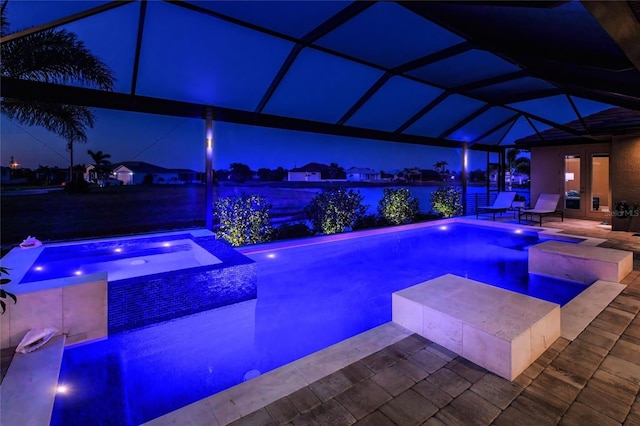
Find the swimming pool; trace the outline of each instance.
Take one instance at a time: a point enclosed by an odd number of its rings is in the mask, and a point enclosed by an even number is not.
[[[161,324],[111,336],[106,340],[65,350],[60,380],[70,391],[57,396],[51,424],[90,423],[99,417],[109,424],[139,424],[232,386],[259,372],[263,373],[391,320],[391,293],[449,272],[512,290],[564,304],[588,286],[582,284],[532,276],[527,272],[527,248],[541,241],[537,233],[520,228],[508,230],[457,224],[423,227],[362,237],[339,236],[330,242],[305,244],[292,247],[275,244],[246,249],[245,254],[258,264],[258,298]]]

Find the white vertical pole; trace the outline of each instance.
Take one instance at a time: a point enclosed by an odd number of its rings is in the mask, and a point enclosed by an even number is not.
[[[211,230],[213,226],[213,145],[213,113],[211,107],[206,107],[206,149],[205,172],[205,205],[206,203],[205,212],[205,225],[207,229]]]
[[[462,146],[462,171],[461,175],[462,195],[462,215],[466,217],[467,211],[467,190],[468,168],[468,143],[464,142]]]

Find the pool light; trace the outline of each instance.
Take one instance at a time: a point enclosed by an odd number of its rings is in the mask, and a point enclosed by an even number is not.
[[[58,385],[56,388],[56,393],[59,394],[67,394],[69,390],[67,385]]]
[[[114,252],[118,253],[122,252],[122,248],[116,248],[115,247]]]
[[[267,255],[267,257],[272,259],[276,257],[277,256],[273,253],[271,253]]]
[[[82,271],[81,270],[77,270],[73,273],[77,276],[82,275]]]
[[[170,247],[171,244],[167,242],[166,242],[162,245],[165,247]]]
[[[37,266],[33,269],[35,269],[35,271],[42,271],[43,269],[43,267],[41,266]]]
[[[449,228],[445,225],[443,225],[438,228],[441,230],[446,230]]]
[[[517,234],[521,234],[522,232],[522,230],[520,229],[516,229],[515,232]]]

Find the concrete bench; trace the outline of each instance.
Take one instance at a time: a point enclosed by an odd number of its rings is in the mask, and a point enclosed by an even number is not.
[[[529,249],[528,266],[529,272],[558,278],[590,284],[598,280],[613,282],[619,282],[633,270],[633,253],[627,251],[556,241],[547,241],[534,246]]]
[[[61,335],[53,338],[38,350],[25,354],[16,353],[0,386],[0,417],[3,426],[37,426],[50,424],[65,343],[65,336]]]
[[[532,363],[561,335],[560,305],[555,304],[450,274],[446,274],[434,279],[394,293],[392,297],[392,317],[393,321],[506,379],[513,380]]]

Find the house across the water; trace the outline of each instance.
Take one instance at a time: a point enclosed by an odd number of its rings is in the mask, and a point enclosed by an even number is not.
[[[109,175],[122,182],[125,185],[148,184],[172,184],[203,183],[203,174],[189,169],[170,169],[144,162],[138,161],[128,161],[111,165],[111,171]],[[86,167],[86,176],[89,176],[94,167],[92,164]]]

